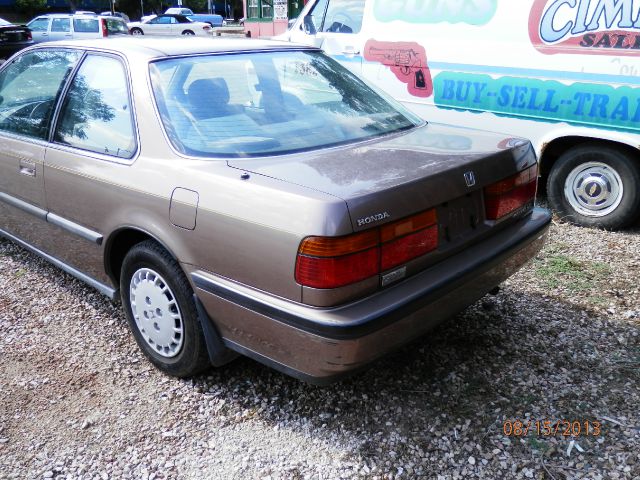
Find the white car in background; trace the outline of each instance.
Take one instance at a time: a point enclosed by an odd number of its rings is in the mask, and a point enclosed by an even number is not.
[[[189,15],[193,15],[194,13],[191,9],[187,8],[179,7],[171,7],[173,8],[168,8],[165,12],[165,14],[175,14],[189,16]]]
[[[127,24],[132,35],[148,35],[165,36],[184,35],[207,36],[212,34],[211,26],[207,23],[203,22],[194,22],[184,15],[170,14],[162,14],[141,22],[131,22]]]

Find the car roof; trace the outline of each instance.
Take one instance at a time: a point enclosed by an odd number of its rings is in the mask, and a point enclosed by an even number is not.
[[[42,14],[35,17],[34,19],[43,18],[95,18],[93,17],[102,18],[107,18],[105,17],[114,18],[121,18],[119,17],[110,15],[104,15],[92,13],[74,13],[76,14],[68,13],[49,13],[47,14]]]
[[[164,38],[152,37],[124,36],[96,39],[57,41],[38,44],[34,48],[69,47],[108,51],[119,53],[126,57],[153,59],[166,57],[205,54],[210,53],[224,53],[266,51],[279,51],[306,50],[319,51],[318,48],[283,41],[224,37],[219,38],[179,37]]]

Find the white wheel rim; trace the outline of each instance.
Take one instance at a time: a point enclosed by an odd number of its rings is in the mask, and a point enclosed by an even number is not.
[[[607,164],[600,162],[587,162],[575,168],[568,176],[565,182],[564,193],[567,200],[573,209],[585,216],[600,217],[610,214],[618,207],[623,198],[624,188],[621,178],[617,171]]]
[[[175,357],[181,350],[184,338],[184,324],[178,304],[174,295],[167,283],[158,273],[148,268],[143,268],[136,271],[130,281],[130,306],[137,327],[144,340],[157,354],[167,358]]]

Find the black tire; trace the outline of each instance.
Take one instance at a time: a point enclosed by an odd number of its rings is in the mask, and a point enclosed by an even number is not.
[[[192,31],[190,30],[186,30],[182,32],[182,35],[189,36],[193,36],[196,34]]]
[[[144,33],[142,29],[138,28],[132,28],[131,30],[131,34],[134,35],[144,35]]]
[[[122,302],[129,326],[138,345],[150,361],[160,370],[170,375],[178,377],[187,377],[195,375],[210,366],[206,343],[193,298],[193,292],[184,273],[175,259],[155,241],[147,240],[134,246],[126,255],[122,265],[120,285]],[[156,317],[151,313],[152,319],[146,317],[147,311],[138,315],[141,325],[148,325],[155,320],[154,327],[163,321],[180,323],[181,329],[179,336],[180,347],[168,357],[166,351],[164,356],[158,343],[155,350],[143,334],[144,327],[139,327],[134,314],[131,299],[132,277],[142,271],[151,271],[157,274],[159,280],[163,280],[170,290],[163,295],[176,305],[180,321],[168,319],[172,311]],[[149,303],[152,312],[156,305]]]
[[[573,148],[564,153],[554,164],[547,180],[547,196],[550,205],[562,219],[581,226],[602,228],[614,230],[629,226],[634,223],[640,214],[640,155],[635,159],[623,149],[591,143]],[[601,200],[602,204],[588,205],[586,199],[590,199],[605,191],[616,192],[616,188],[621,194],[609,194],[609,201]],[[591,193],[578,193],[580,187],[591,188]],[[603,188],[591,179],[598,179],[608,188]],[[577,174],[581,167],[585,167],[584,173]]]

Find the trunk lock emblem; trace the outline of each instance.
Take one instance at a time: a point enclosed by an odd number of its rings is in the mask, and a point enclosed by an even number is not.
[[[473,171],[469,171],[464,173],[464,176],[467,187],[472,187],[476,184],[476,180],[475,175]]]

